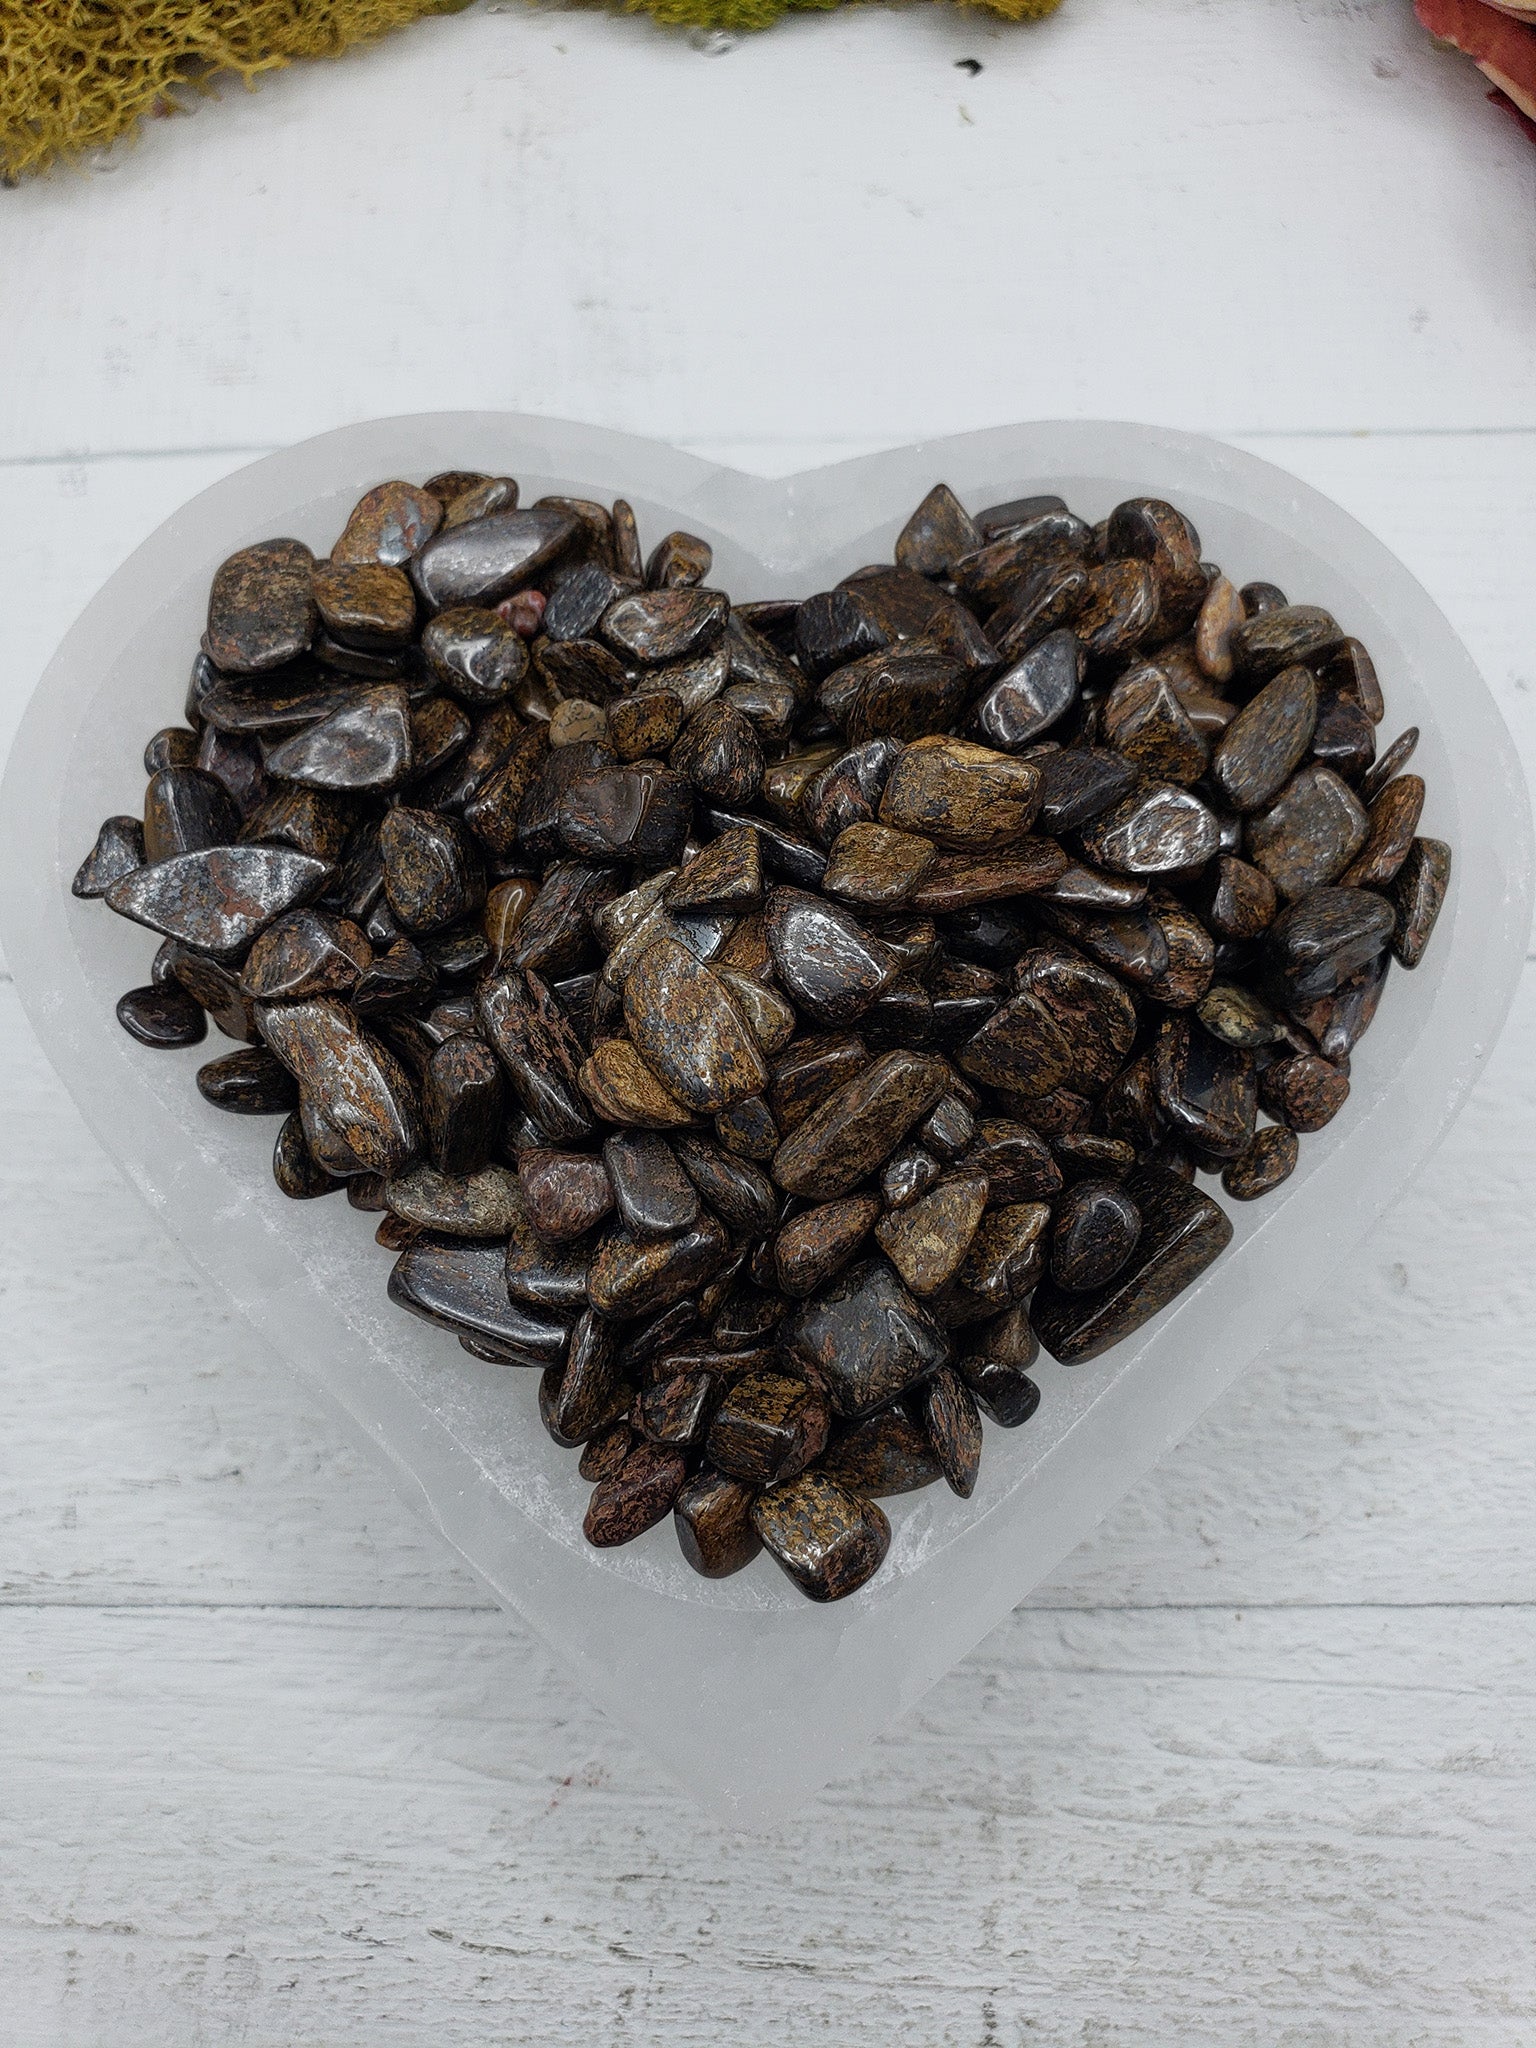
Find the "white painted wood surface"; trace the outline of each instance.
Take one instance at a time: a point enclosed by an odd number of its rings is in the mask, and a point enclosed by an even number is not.
[[[1532,1511],[1536,992],[1529,986],[1473,1104],[1433,1167],[1273,1362],[1244,1382],[1044,1589],[830,1793],[777,1835],[743,1843],[706,1829],[505,1621],[171,1252],[85,1135],[0,985],[0,1280],[0,2041],[87,2044],[464,2042],[1120,2044],[1524,2044],[1535,2038]],[[524,11],[464,15],[153,130],[109,172],[0,194],[0,745],[58,635],[104,575],[174,505],[251,454],[344,419],[438,404],[542,408],[670,437],[767,471],[990,421],[1065,411],[1160,419],[1230,435],[1328,490],[1404,555],[1461,630],[1536,764],[1531,574],[1536,558],[1536,156],[1395,0],[1074,0],[1042,31],[937,9],[808,19],[714,57],[632,21]]]

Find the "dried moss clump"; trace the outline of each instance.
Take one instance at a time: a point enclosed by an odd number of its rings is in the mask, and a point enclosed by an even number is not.
[[[0,0],[0,180],[10,183],[57,160],[78,158],[127,134],[147,115],[183,109],[219,73],[238,74],[249,87],[260,74],[303,57],[332,56],[421,17],[462,11],[470,0]],[[840,0],[615,0],[623,12],[645,11],[664,24],[742,31],[766,28],[791,9],[830,8]],[[979,0],[989,11],[1012,20],[1051,14],[1061,0]]]

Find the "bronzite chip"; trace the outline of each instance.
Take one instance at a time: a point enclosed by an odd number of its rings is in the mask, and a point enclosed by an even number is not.
[[[1351,1064],[1392,980],[1421,961],[1451,884],[1451,847],[1421,829],[1433,791],[1408,768],[1417,728],[1376,750],[1390,692],[1346,618],[1207,562],[1191,521],[1164,500],[1133,498],[1095,524],[1047,492],[971,509],[937,483],[898,532],[893,561],[860,567],[831,590],[738,603],[715,583],[710,542],[679,530],[644,545],[628,502],[522,495],[516,480],[470,468],[372,488],[323,558],[286,536],[244,547],[217,570],[181,719],[148,738],[142,815],[107,817],[71,884],[162,941],[115,1014],[140,1047],[177,1052],[219,1033],[232,1048],[193,1062],[206,1109],[274,1119],[273,1198],[311,1202],[342,1191],[393,1260],[388,1297],[490,1374],[527,1366],[523,1403],[589,1486],[585,1537],[607,1549],[669,1522],[691,1570],[721,1579],[766,1556],[813,1602],[844,1599],[879,1571],[893,1538],[884,1502],[938,1485],[987,1501],[989,1436],[1051,1408],[1038,1354],[1080,1371],[1176,1303],[1232,1239],[1228,1204],[1261,1200],[1296,1170],[1303,1141],[1349,1111]]]

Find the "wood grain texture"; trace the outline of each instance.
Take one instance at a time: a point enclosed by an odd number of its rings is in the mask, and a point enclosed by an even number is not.
[[[755,1840],[717,1835],[576,1695],[173,1251],[85,1134],[0,981],[0,1987],[5,2048],[506,2042],[867,2048],[1523,2048],[1536,2034],[1532,1509],[1536,990],[1528,976],[1505,1040],[1443,1151],[1336,1283],[1055,1577],[795,1824]],[[1536,766],[1529,565],[1536,556],[1536,158],[1396,0],[1072,0],[1045,30],[1014,33],[946,8],[802,20],[717,58],[632,21],[487,8],[164,124],[107,172],[1,193],[0,750],[57,638],[105,575],[172,508],[254,454],[346,419],[437,405],[544,409],[659,435],[768,473],[985,422],[1058,413],[1153,418],[1227,434],[1332,494],[1403,556],[1451,616]]]

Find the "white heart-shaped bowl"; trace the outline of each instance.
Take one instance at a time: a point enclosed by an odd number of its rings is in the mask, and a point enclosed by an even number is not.
[[[494,1594],[535,1627],[583,1685],[697,1796],[742,1823],[775,1819],[840,1770],[882,1724],[909,1706],[1055,1566],[1298,1311],[1431,1154],[1463,1102],[1504,1021],[1531,922],[1529,803],[1513,747],[1487,688],[1431,599],[1378,541],[1325,499],[1275,467],[1199,436],[1107,422],[1046,423],[986,431],[767,482],[631,436],[492,412],[414,416],[350,426],[255,463],[198,496],[140,547],[80,616],[39,684],[16,741],[0,799],[0,932],[29,1018],[89,1125],[174,1236],[283,1357],[309,1375]],[[705,1582],[686,1569],[667,1524],[620,1551],[594,1551],[580,1534],[587,1489],[537,1421],[535,1373],[480,1363],[385,1300],[389,1257],[371,1243],[373,1223],[341,1201],[296,1204],[281,1197],[269,1172],[274,1125],[217,1113],[192,1085],[207,1050],[146,1052],[115,1023],[115,997],[146,979],[153,936],[68,893],[102,816],[141,808],[144,740],[178,717],[215,567],[238,546],[283,533],[324,551],[369,485],[453,466],[517,475],[527,500],[549,491],[632,500],[647,542],[680,525],[710,539],[717,583],[739,598],[809,594],[890,549],[911,506],[941,477],[971,506],[1050,489],[1091,520],[1132,494],[1174,499],[1236,582],[1262,578],[1329,609],[1373,651],[1388,702],[1385,738],[1414,723],[1428,796],[1423,829],[1455,847],[1452,890],[1423,967],[1391,974],[1377,1021],[1355,1056],[1349,1103],[1330,1127],[1303,1142],[1299,1170],[1275,1197],[1232,1209],[1234,1243],[1192,1290],[1117,1350],[1069,1371],[1042,1357],[1040,1410],[1021,1430],[988,1429],[979,1485],[968,1502],[936,1489],[888,1502],[894,1533],[886,1566],[862,1592],[831,1608],[806,1603],[765,1557],[729,1581]]]

